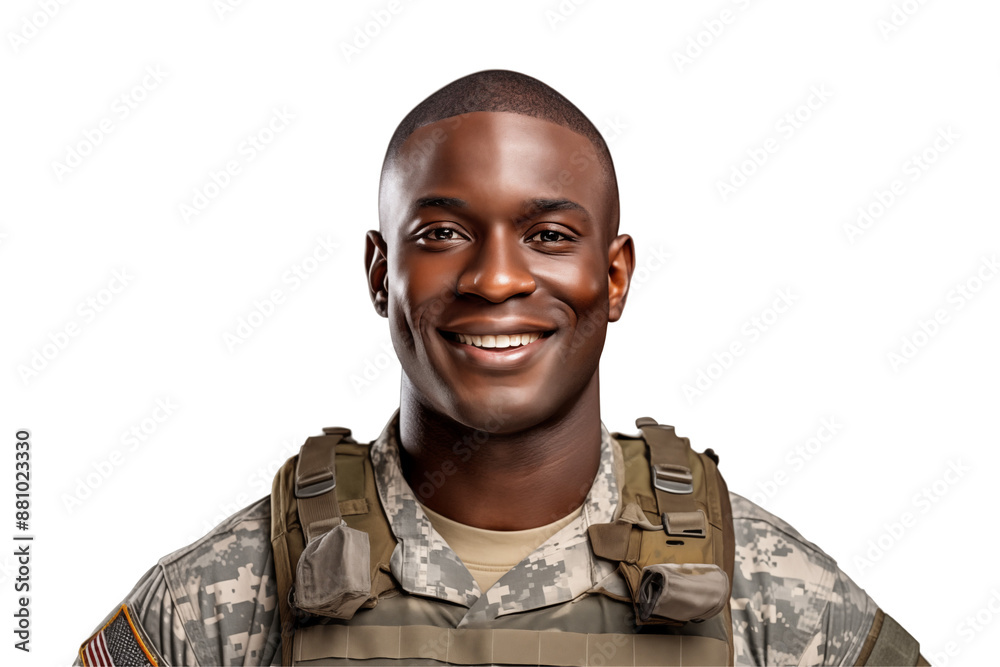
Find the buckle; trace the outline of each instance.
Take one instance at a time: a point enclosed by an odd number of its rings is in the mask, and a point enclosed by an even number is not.
[[[294,486],[294,493],[297,498],[311,498],[327,492],[335,488],[336,484],[336,479],[330,472],[325,470],[323,474],[313,476],[309,479],[303,481],[301,485],[297,475]]]
[[[684,466],[669,464],[657,464],[652,467],[653,481],[654,487],[662,491],[675,494],[691,494],[693,490],[693,477],[690,469]]]

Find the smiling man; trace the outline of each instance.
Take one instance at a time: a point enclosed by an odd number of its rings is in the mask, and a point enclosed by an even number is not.
[[[822,552],[787,524],[725,488],[711,452],[696,455],[671,429],[643,418],[639,437],[610,432],[600,420],[599,364],[608,324],[621,318],[635,262],[633,240],[619,231],[618,189],[608,147],[588,119],[559,93],[529,76],[496,69],[463,77],[428,97],[403,120],[390,142],[383,167],[379,199],[379,230],[366,234],[365,267],[374,311],[386,318],[403,371],[399,407],[372,444],[355,443],[347,429],[330,428],[308,441],[277,475],[272,495],[242,510],[194,544],[162,559],[80,647],[84,664],[725,664],[924,664],[915,642]]]
[[[421,500],[430,508],[466,525],[495,530],[519,530],[537,527],[580,507],[598,468],[600,435],[598,366],[608,322],[620,318],[634,264],[633,240],[626,235],[617,236],[617,207],[612,196],[613,172],[601,165],[590,138],[545,119],[504,111],[476,111],[426,124],[415,130],[394,157],[391,151],[383,175],[380,202],[381,232],[368,232],[366,260],[376,310],[389,319],[395,349],[403,368],[399,427],[405,476],[413,489],[433,471],[461,464],[462,472]],[[489,430],[490,444],[462,462],[451,448],[477,430]],[[585,167],[570,177],[563,176],[569,155],[583,156]],[[417,148],[431,143],[434,149],[421,154]]]

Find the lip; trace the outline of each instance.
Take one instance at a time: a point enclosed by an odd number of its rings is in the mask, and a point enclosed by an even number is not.
[[[554,324],[520,319],[464,319],[451,322],[437,328],[439,332],[458,333],[469,335],[488,335],[497,334],[506,335],[535,332],[540,332],[546,336],[551,334],[556,328]]]
[[[528,363],[542,350],[554,331],[541,328],[523,328],[523,324],[521,328],[514,330],[496,326],[486,333],[506,334],[539,331],[543,334],[534,341],[526,345],[504,348],[481,348],[459,342],[456,338],[446,335],[452,333],[460,333],[472,335],[484,335],[474,331],[464,330],[456,332],[451,330],[438,329],[438,333],[450,348],[465,360],[480,366],[492,368],[515,369]]]

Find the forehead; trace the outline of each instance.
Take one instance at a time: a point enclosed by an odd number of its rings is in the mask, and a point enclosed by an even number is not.
[[[507,112],[475,112],[441,120],[418,128],[405,142],[385,174],[380,199],[380,212],[383,223],[397,220],[416,199],[432,195],[461,197],[473,203],[500,208],[524,198],[570,199],[587,208],[596,221],[607,221],[604,200],[606,185],[596,150],[588,138],[561,125],[533,117]]]
[[[455,156],[471,149],[477,149],[497,152],[506,149],[525,149],[524,140],[543,143],[546,149],[556,152],[570,152],[583,149],[594,154],[594,148],[587,137],[556,123],[526,115],[508,112],[473,112],[443,119],[423,126],[414,131],[401,147],[400,156],[409,159],[418,159],[432,151],[439,156]]]

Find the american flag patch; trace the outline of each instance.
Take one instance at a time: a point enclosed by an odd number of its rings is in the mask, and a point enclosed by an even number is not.
[[[156,659],[147,647],[129,614],[127,607],[124,603],[107,623],[81,646],[79,652],[84,665],[88,667],[158,667]]]

